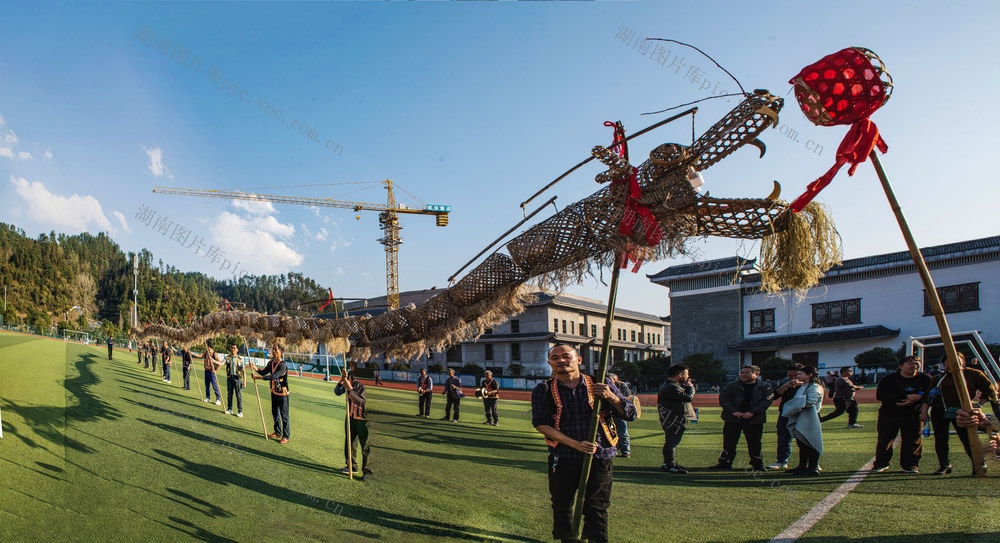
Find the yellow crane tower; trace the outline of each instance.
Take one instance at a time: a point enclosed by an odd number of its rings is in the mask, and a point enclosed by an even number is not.
[[[424,209],[413,209],[396,204],[391,180],[381,181],[387,191],[387,204],[381,204],[292,196],[275,195],[235,191],[162,187],[154,187],[153,192],[158,193],[217,198],[292,204],[352,209],[356,212],[364,210],[369,211],[379,211],[379,221],[383,237],[376,240],[383,245],[386,253],[387,304],[391,310],[399,308],[398,249],[402,242],[398,214],[434,215],[436,219],[436,226],[443,227],[447,225],[451,206],[426,204]]]

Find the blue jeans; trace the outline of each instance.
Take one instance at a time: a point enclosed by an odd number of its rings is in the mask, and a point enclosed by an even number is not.
[[[206,399],[211,399],[210,390],[210,386],[214,390],[216,397],[216,401],[221,401],[221,395],[220,390],[216,376],[216,374],[210,371],[206,370],[205,373],[205,391]]]
[[[630,453],[630,440],[629,438],[627,421],[621,419],[616,416],[613,416],[613,422],[614,422],[619,441],[617,446],[619,451],[623,453]]]
[[[788,417],[779,416],[776,427],[777,429],[777,463],[784,464],[788,462],[789,460],[791,448],[791,435],[787,428]]]

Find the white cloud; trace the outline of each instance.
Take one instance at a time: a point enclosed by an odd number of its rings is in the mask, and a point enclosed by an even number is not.
[[[342,267],[341,266],[337,266],[333,272],[335,276],[341,276],[345,273]]]
[[[13,145],[17,144],[19,140],[13,130],[9,130],[4,139],[7,143]]]
[[[95,223],[102,230],[113,231],[113,227],[105,215],[99,202],[92,195],[81,196],[77,194],[67,197],[52,193],[40,182],[30,182],[23,178],[11,176],[9,181],[16,186],[16,191],[28,205],[27,213],[29,217],[41,223],[47,228],[55,228],[71,234],[87,231],[89,223]]]
[[[231,203],[235,208],[243,210],[253,215],[270,215],[275,213],[276,211],[272,203],[268,201],[252,200],[235,200]]]
[[[3,157],[11,159],[31,160],[34,157],[28,152],[24,151],[16,152],[12,149],[7,147],[0,147],[0,157]]]
[[[9,148],[0,147],[0,157],[4,157],[12,159],[14,159],[14,155],[11,149]]]
[[[327,238],[329,233],[326,229],[321,227],[320,232],[319,232],[315,235],[315,239],[318,241],[325,241]]]
[[[49,150],[45,150],[44,153],[45,157],[49,159],[53,159],[53,155],[51,151]]]
[[[295,233],[294,225],[281,223],[273,216],[252,216],[244,218],[229,212],[223,212],[217,216],[212,229],[212,235],[216,245],[225,251],[225,258],[232,262],[241,262],[240,268],[251,268],[251,273],[258,272],[269,274],[287,272],[289,268],[300,265],[305,257],[296,251],[288,242]],[[221,261],[216,264],[221,266],[225,263]]]
[[[128,233],[132,233],[132,229],[127,224],[125,216],[120,211],[116,210],[112,212],[112,215],[116,217],[120,223],[122,230]]]
[[[153,148],[149,148],[139,145],[146,153],[149,159],[149,170],[157,177],[167,176],[169,178],[173,179],[173,175],[168,170],[163,163],[163,153],[161,148],[157,147]]]
[[[346,248],[351,246],[354,243],[344,238],[341,234],[337,233],[336,238],[333,242],[330,248],[331,252],[334,252],[341,248]]]
[[[33,157],[30,153],[25,151],[22,151],[18,153],[18,158],[24,160],[29,160],[33,159]]]
[[[0,115],[0,126],[3,126],[5,123],[4,119],[2,115]]]

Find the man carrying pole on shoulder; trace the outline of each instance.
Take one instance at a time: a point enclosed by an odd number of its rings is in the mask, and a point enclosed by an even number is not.
[[[337,396],[347,394],[347,409],[345,441],[345,467],[340,470],[344,474],[357,472],[357,458],[355,454],[357,445],[360,444],[362,458],[361,465],[362,475],[361,480],[366,482],[372,472],[369,467],[370,445],[370,429],[367,419],[365,386],[355,378],[353,371],[349,371],[346,376],[339,381],[334,391]]]
[[[584,457],[593,455],[583,508],[583,538],[595,542],[607,542],[607,510],[610,504],[613,459],[618,452],[611,411],[627,421],[635,420],[636,414],[633,403],[626,401],[614,384],[594,383],[592,378],[579,372],[580,356],[570,345],[557,345],[549,351],[548,362],[552,370],[553,378],[536,386],[532,394],[532,425],[544,435],[549,448],[548,477],[553,513],[553,537],[563,541],[574,541],[572,522],[575,495],[579,486]],[[583,441],[587,436],[593,411],[598,402],[603,402],[596,442]]]

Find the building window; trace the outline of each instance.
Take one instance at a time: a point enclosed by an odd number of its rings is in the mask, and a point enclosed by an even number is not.
[[[512,320],[510,321],[511,333],[519,333],[519,320]]]
[[[759,351],[751,352],[751,364],[755,365],[760,366],[764,361],[774,357],[777,355],[777,351],[771,350],[767,351]]]
[[[446,350],[446,362],[462,363],[462,348],[461,344],[456,344]]]
[[[570,324],[570,334],[574,334],[575,336],[575,321],[571,321]]]
[[[750,334],[773,332],[775,331],[774,318],[775,309],[769,309],[750,311]],[[815,326],[815,306],[814,304],[814,328]]]
[[[521,361],[520,345],[519,343],[511,343],[511,361]]]
[[[494,333],[493,328],[488,328],[484,330],[484,335],[490,335]]]
[[[816,328],[856,324],[861,323],[860,309],[860,305],[861,298],[856,299],[842,300],[822,303],[812,304],[812,328]]]
[[[433,360],[433,351],[429,350],[428,349],[427,355],[427,359],[429,360]]]
[[[565,334],[567,333],[567,322],[566,320],[562,320],[562,333]]]
[[[596,324],[592,324],[591,327],[591,336],[595,338],[597,337],[597,326]]]
[[[794,363],[814,367],[818,367],[818,352],[812,352],[792,353],[792,359]]]
[[[936,289],[945,313],[950,313],[970,311],[975,311],[980,309],[979,304],[978,282],[966,284],[938,287]],[[930,303],[925,291],[923,292],[924,304],[924,316],[928,316],[933,314]]]
[[[492,361],[494,359],[493,352],[493,344],[486,344],[484,345],[485,349],[485,354],[484,358],[488,361]]]
[[[636,332],[637,331],[633,330],[631,332],[631,342],[636,342]]]
[[[559,332],[559,319],[555,318],[553,322],[554,324],[554,329],[553,331],[557,333]]]
[[[657,334],[656,337],[656,343],[657,345],[661,345],[661,338],[660,334]]]

